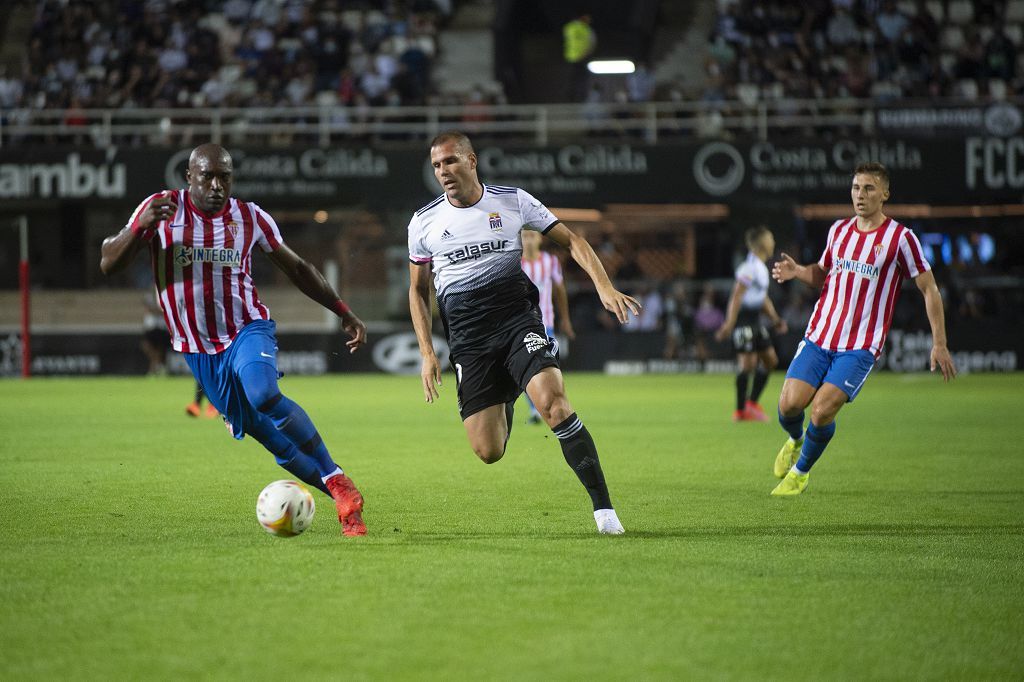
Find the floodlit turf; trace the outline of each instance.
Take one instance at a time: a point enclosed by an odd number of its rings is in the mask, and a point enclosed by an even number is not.
[[[281,387],[309,411],[333,452],[366,494],[367,538],[342,538],[329,500],[317,492],[318,513],[309,532],[279,540],[264,533],[254,518],[255,497],[264,484],[287,475],[256,442],[233,442],[219,422],[185,417],[192,382],[185,379],[6,380],[0,383],[4,420],[0,450],[3,511],[0,521],[0,679],[276,678],[597,679],[708,678],[1020,678],[1024,673],[1024,466],[1021,376],[966,376],[945,387],[936,376],[873,375],[861,397],[841,414],[836,438],[813,473],[807,493],[796,499],[772,499],[771,463],[784,438],[778,424],[731,423],[731,376],[616,377],[569,375],[569,395],[596,440],[627,536],[596,536],[587,498],[546,427],[527,426],[521,403],[507,458],[487,467],[470,453],[455,410],[453,377],[446,375],[441,404],[425,405],[416,377],[346,376],[284,379]],[[782,381],[776,374],[763,401],[770,408]]]

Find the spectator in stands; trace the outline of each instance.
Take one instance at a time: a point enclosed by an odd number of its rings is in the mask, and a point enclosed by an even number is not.
[[[685,281],[679,280],[672,285],[670,295],[666,297],[664,304],[665,312],[665,322],[666,342],[662,357],[668,359],[675,359],[684,355],[686,346],[693,331],[693,318],[694,312],[689,301]]]
[[[879,33],[887,44],[896,44],[910,23],[908,18],[898,9],[894,0],[885,0],[882,5],[881,9],[874,20]]]
[[[720,327],[725,318],[722,310],[716,305],[715,294],[712,284],[707,283],[702,292],[697,310],[694,314],[696,351],[697,358],[703,362],[710,358],[709,344],[713,339],[715,331]]]
[[[989,78],[1000,79],[1008,82],[1013,80],[1016,74],[1017,52],[1015,45],[1006,35],[1002,27],[996,27],[993,34],[985,46],[984,67],[985,75]]]
[[[646,102],[651,100],[653,96],[656,84],[654,75],[650,72],[645,62],[639,62],[636,67],[633,73],[627,75],[625,80],[629,99],[632,102]]]

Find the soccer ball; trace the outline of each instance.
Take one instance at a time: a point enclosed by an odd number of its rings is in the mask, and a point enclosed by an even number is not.
[[[267,532],[273,535],[287,537],[298,535],[309,527],[315,514],[315,505],[313,497],[303,485],[291,480],[278,480],[267,485],[258,496],[256,507],[257,520]]]

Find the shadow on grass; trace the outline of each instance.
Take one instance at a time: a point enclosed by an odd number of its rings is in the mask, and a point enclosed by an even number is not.
[[[486,541],[580,541],[627,542],[634,540],[677,538],[704,539],[739,537],[790,538],[809,537],[945,537],[1024,536],[1024,524],[985,524],[981,525],[865,523],[861,524],[795,525],[753,525],[703,528],[694,526],[648,530],[629,530],[624,536],[603,536],[588,531],[539,531],[509,530],[449,532],[412,531],[387,535],[384,539],[403,544],[423,545],[442,544],[446,545]]]
[[[702,528],[663,529],[646,531],[640,530],[632,533],[633,537],[649,538],[674,537],[710,538],[717,537],[817,537],[840,536],[909,537],[1003,536],[1024,535],[1024,524],[975,524],[969,525],[939,524],[862,523],[858,524],[786,525],[760,525]]]

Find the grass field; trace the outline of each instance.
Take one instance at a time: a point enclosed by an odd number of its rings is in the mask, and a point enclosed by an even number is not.
[[[267,482],[287,475],[256,442],[233,442],[219,422],[189,419],[182,412],[192,387],[184,378],[0,381],[3,513],[0,517],[0,679],[287,678],[341,679],[1020,678],[1024,673],[1024,428],[1020,415],[1022,376],[971,375],[945,387],[935,376],[873,375],[863,395],[841,414],[836,438],[814,472],[807,493],[793,500],[770,499],[772,458],[784,439],[778,424],[730,423],[732,382],[729,376],[569,377],[569,395],[594,436],[627,536],[603,537],[595,534],[588,498],[566,465],[550,431],[518,421],[506,459],[489,467],[476,460],[466,444],[454,405],[454,380],[447,374],[440,405],[423,404],[417,378],[354,375],[284,379],[281,387],[308,410],[337,458],[364,491],[370,536],[342,538],[329,499],[316,492],[319,512],[309,532],[281,540],[263,533],[254,517],[255,496]],[[769,383],[766,405],[776,398],[782,376]]]

